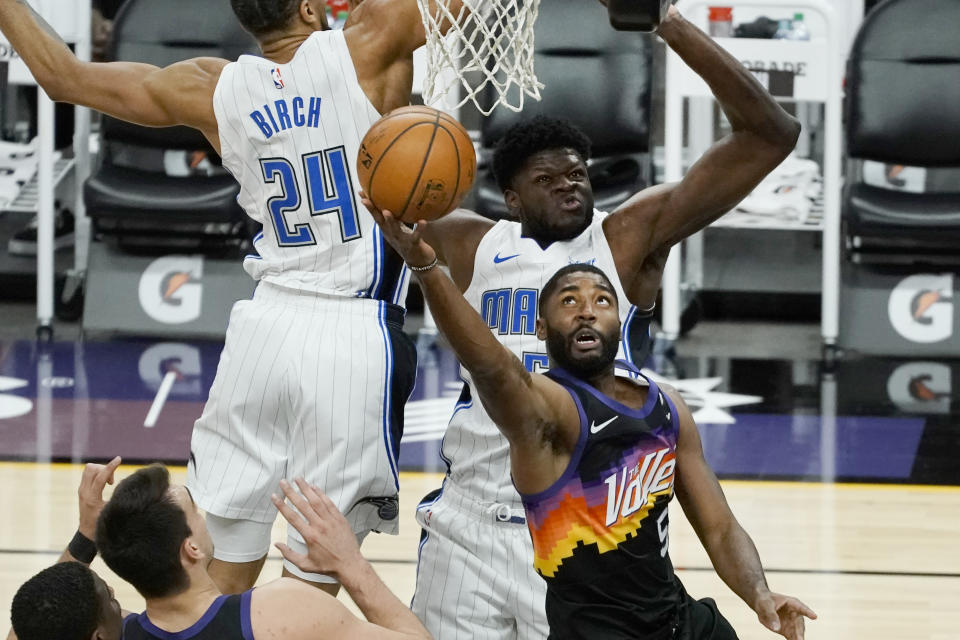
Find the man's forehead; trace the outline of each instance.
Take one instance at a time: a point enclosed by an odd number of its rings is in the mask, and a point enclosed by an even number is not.
[[[181,504],[189,505],[193,504],[192,496],[185,485],[175,484],[171,484],[167,492],[174,498],[174,500]]]
[[[568,167],[581,165],[583,161],[577,152],[571,148],[555,148],[536,152],[527,158],[525,165],[528,169],[550,168],[557,167]]]
[[[105,581],[98,575],[95,571],[91,570],[95,584],[95,588],[101,591],[108,592],[109,588]]]
[[[604,277],[597,273],[588,271],[576,271],[563,275],[558,282],[558,291],[578,289],[585,287],[601,288],[605,290],[611,290],[611,286]]]

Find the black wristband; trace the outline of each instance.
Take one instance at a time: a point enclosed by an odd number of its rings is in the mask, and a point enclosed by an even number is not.
[[[97,554],[97,548],[95,543],[78,530],[73,537],[67,548],[68,552],[78,561],[85,564],[89,564],[93,561]]]

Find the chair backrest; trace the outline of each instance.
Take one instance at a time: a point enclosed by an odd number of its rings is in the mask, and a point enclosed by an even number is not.
[[[116,16],[108,55],[109,59],[149,63],[163,67],[179,61],[195,57],[210,56],[233,60],[243,53],[258,52],[256,41],[243,30],[226,0],[127,0]],[[102,122],[102,133],[106,139],[149,147],[192,150],[209,149],[209,144],[198,131],[187,127],[153,128],[143,127],[105,116]]]
[[[876,6],[866,17],[853,44],[847,67],[845,121],[849,157],[918,166],[960,166],[960,0],[887,0]]]
[[[535,67],[537,75],[545,85],[540,102],[529,101],[521,114],[500,107],[481,122],[481,145],[491,148],[508,128],[517,122],[541,114],[566,117],[583,130],[593,143],[593,155],[600,156],[622,153],[641,153],[649,150],[651,38],[637,33],[615,31],[610,26],[606,10],[599,2],[586,0],[545,0],[541,5],[535,29]]]

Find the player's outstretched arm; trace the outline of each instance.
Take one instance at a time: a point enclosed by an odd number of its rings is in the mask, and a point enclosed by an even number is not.
[[[705,548],[717,573],[730,588],[754,610],[763,625],[791,640],[802,640],[804,636],[804,616],[816,620],[816,614],[798,599],[769,591],[762,565],[754,543],[733,515],[714,473],[704,458],[698,431],[688,408],[678,393],[672,388],[665,388],[677,408],[679,425],[676,467],[677,471],[676,494],[685,514]]]
[[[256,637],[282,637],[270,634],[282,630],[283,638],[346,638],[421,639],[431,637],[418,619],[385,585],[362,555],[354,533],[334,503],[321,491],[299,478],[295,480],[300,492],[285,481],[281,481],[281,489],[296,511],[279,496],[273,495],[273,502],[284,517],[303,537],[307,546],[307,554],[298,554],[282,543],[277,545],[284,557],[305,571],[332,575],[340,581],[369,622],[357,619],[336,599],[319,590],[294,580],[282,579],[254,591],[252,604],[255,615],[253,622]]]
[[[120,119],[147,126],[168,126],[181,124],[200,129],[216,146],[216,122],[211,101],[220,71],[227,61],[214,58],[199,58],[174,64],[163,69],[149,64],[128,62],[92,63],[79,60],[49,25],[23,0],[0,0],[0,29],[27,65],[34,77],[51,99],[86,106]]]
[[[514,465],[514,480],[521,491],[532,493],[550,485],[565,467],[568,454],[575,448],[580,428],[579,413],[570,395],[563,387],[544,376],[528,372],[521,361],[495,338],[486,323],[464,298],[453,282],[437,265],[438,260],[432,247],[421,239],[426,222],[422,221],[412,230],[388,213],[379,211],[362,192],[363,204],[369,209],[382,230],[385,237],[417,275],[426,301],[438,326],[465,368],[470,372],[473,384],[487,412],[510,442],[512,460],[523,460],[523,465]]]
[[[114,473],[122,461],[118,455],[105,465],[93,463],[86,464],[81,477],[78,493],[79,521],[77,531],[68,546],[58,558],[56,563],[67,562],[80,562],[86,565],[91,563],[96,552],[94,541],[97,519],[105,504],[103,493],[106,485],[114,483]],[[11,628],[7,636],[7,640],[18,640],[16,635]],[[128,613],[123,611],[124,616]]]
[[[681,16],[675,7],[671,7],[656,33],[707,83],[731,124],[732,132],[715,143],[688,171],[680,182],[655,186],[644,190],[629,199],[604,221],[604,228],[621,276],[628,288],[646,256],[657,249],[670,246],[708,225],[748,195],[765,176],[783,161],[794,147],[800,130],[799,122],[784,110],[741,63],[718,45],[706,34]]]

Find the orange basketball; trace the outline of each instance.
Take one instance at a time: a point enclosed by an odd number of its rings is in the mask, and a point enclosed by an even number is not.
[[[440,218],[457,207],[473,185],[476,169],[476,155],[469,134],[455,118],[438,110],[424,106],[409,106],[394,110],[374,123],[361,142],[357,163],[358,177],[362,188],[378,208],[389,211],[399,219],[409,223]]]

